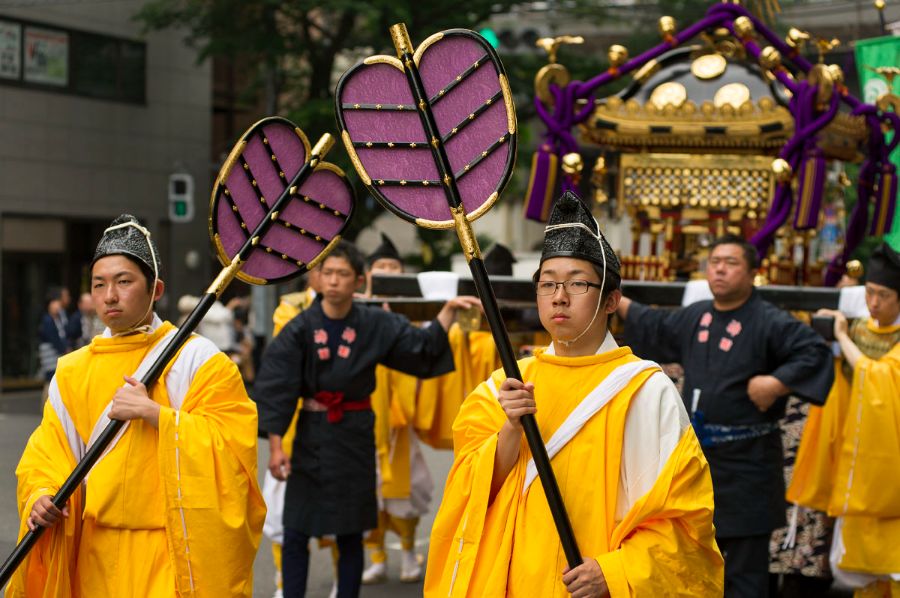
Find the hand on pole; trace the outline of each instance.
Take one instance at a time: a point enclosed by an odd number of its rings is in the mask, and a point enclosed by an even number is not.
[[[482,303],[476,296],[459,296],[447,301],[439,313],[437,319],[446,332],[455,320],[457,311],[461,309],[469,309],[473,307],[482,308]]]
[[[513,378],[507,378],[502,384],[498,395],[498,399],[512,427],[517,431],[522,432],[521,416],[536,413],[536,404],[534,398],[534,383],[525,383]]]
[[[563,571],[562,581],[573,598],[600,598],[609,596],[609,590],[601,568],[596,560],[585,556],[582,564],[574,568],[568,567]]]
[[[150,398],[145,385],[138,380],[129,376],[125,376],[126,385],[118,389],[113,397],[112,406],[108,415],[109,419],[124,421],[141,419],[151,424],[154,428],[158,427],[160,405]]]
[[[35,531],[37,527],[53,527],[61,518],[65,518],[69,516],[69,510],[67,505],[61,511],[52,502],[52,497],[49,495],[43,495],[36,500],[33,506],[30,514],[26,521],[26,525],[30,531]]]

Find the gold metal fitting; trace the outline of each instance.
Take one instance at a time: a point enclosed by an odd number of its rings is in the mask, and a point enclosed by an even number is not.
[[[562,161],[562,168],[565,173],[569,175],[577,175],[581,173],[584,165],[582,156],[576,152],[564,154]]]
[[[413,48],[411,40],[406,27],[404,23],[399,23],[390,27],[391,38],[398,55],[398,58],[403,58],[404,54],[413,54]]]
[[[608,54],[607,54],[609,61],[610,67],[617,68],[623,64],[628,60],[629,54],[627,48],[622,45],[616,44],[609,47]]]
[[[839,185],[845,188],[852,186],[852,182],[849,177],[844,170],[839,172],[837,181]]]
[[[324,133],[319,139],[314,147],[312,148],[311,155],[322,159],[328,153],[335,143],[335,138],[329,133]]]
[[[541,38],[535,41],[535,45],[540,48],[544,49],[548,55],[548,62],[554,65],[557,61],[557,54],[559,46],[563,44],[583,44],[585,39],[581,36],[574,36],[564,35],[564,36]]]
[[[658,31],[663,38],[674,35],[677,29],[676,22],[674,18],[670,16],[661,16],[658,22]]]
[[[746,38],[751,36],[756,32],[752,21],[747,16],[741,16],[734,20],[733,25],[734,31],[738,38]]]
[[[782,183],[789,183],[793,176],[792,166],[785,160],[781,158],[777,158],[772,163],[771,167],[777,182]]]
[[[767,46],[760,52],[759,62],[762,67],[768,70],[774,70],[781,66],[781,56],[779,51],[772,46]]]
[[[456,231],[462,247],[467,263],[476,258],[481,259],[482,255],[476,238],[470,222],[467,217],[464,207],[461,204],[459,207],[450,209]]]
[[[810,37],[809,33],[793,27],[789,29],[789,30],[785,39],[786,44],[790,47],[797,50],[801,50]]]
[[[829,72],[835,85],[836,86],[843,85],[845,81],[844,73],[842,69],[838,64],[832,64],[827,66]]]
[[[824,63],[824,55],[834,49],[840,46],[842,42],[837,38],[833,38],[829,40],[825,38],[821,38],[817,37],[815,40],[818,54],[818,63]]]
[[[884,0],[875,0],[873,4],[876,9],[880,11],[883,11],[885,7],[885,3]]]
[[[861,278],[864,273],[864,268],[862,263],[858,260],[850,260],[846,265],[846,273],[849,277],[856,278]]]
[[[828,105],[833,94],[834,86],[834,81],[831,70],[825,64],[816,64],[810,70],[808,76],[809,83],[816,86],[817,90],[816,97],[817,106],[820,110],[824,110]]]

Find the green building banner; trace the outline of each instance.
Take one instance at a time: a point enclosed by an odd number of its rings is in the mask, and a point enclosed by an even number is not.
[[[882,67],[900,67],[900,36],[887,36],[857,41],[855,45],[855,57],[863,100],[868,104],[875,104],[879,97],[889,92],[900,95],[900,77],[884,77],[873,70]],[[900,251],[900,210],[896,210],[891,230],[883,237],[895,250]],[[889,156],[900,172],[900,146]]]

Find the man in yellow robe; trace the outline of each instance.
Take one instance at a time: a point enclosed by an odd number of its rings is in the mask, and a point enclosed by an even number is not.
[[[413,426],[416,410],[416,400],[419,381],[416,377],[379,365],[376,369],[376,387],[371,396],[373,410],[375,414],[375,434],[379,484],[378,492],[379,504],[378,527],[370,531],[365,540],[365,546],[369,551],[371,564],[363,573],[363,584],[381,583],[387,577],[387,554],[385,550],[385,535],[390,530],[400,537],[401,545],[401,582],[418,582],[421,578],[420,558],[415,551],[416,528],[420,517],[426,513],[431,501],[433,482],[420,448]],[[371,297],[371,281],[373,273],[398,274],[403,272],[403,262],[395,244],[382,232],[381,243],[367,258],[366,296]]]
[[[900,597],[900,453],[900,338],[900,255],[885,244],[877,248],[869,262],[864,294],[871,318],[857,320],[851,327],[840,311],[821,310],[835,318],[834,333],[843,357],[836,361],[834,386],[824,406],[811,408],[798,454],[788,500],[804,506],[825,511],[837,518],[831,552],[832,571],[836,579],[856,589],[857,598],[880,597]]]
[[[709,469],[676,389],[655,363],[638,360],[627,347],[618,347],[607,329],[607,319],[621,297],[619,263],[587,207],[574,194],[566,193],[556,204],[545,233],[544,248],[535,283],[540,320],[554,340],[552,345],[519,362],[525,383],[496,372],[467,398],[454,424],[455,459],[432,533],[425,585],[425,596],[518,597],[722,596],[724,563],[716,546],[713,523],[713,492]],[[523,435],[520,417],[533,412],[545,442],[584,562],[570,571]]]
[[[153,305],[163,294],[158,253],[148,231],[131,216],[124,215],[113,221],[98,245],[91,268],[92,294],[97,312],[107,329],[87,346],[62,358],[51,384],[41,424],[31,436],[17,469],[21,535],[41,525],[48,528],[12,579],[7,597],[50,597],[195,596],[199,597],[252,596],[252,562],[258,547],[265,510],[257,483],[256,452],[257,414],[235,365],[207,339],[194,335],[167,366],[158,383],[148,390],[139,381],[174,334],[175,328],[153,314]],[[50,499],[111,419],[125,420],[127,425],[98,461],[63,510],[56,509]]]

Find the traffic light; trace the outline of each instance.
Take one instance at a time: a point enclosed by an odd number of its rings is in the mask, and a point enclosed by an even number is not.
[[[193,178],[190,174],[180,173],[170,175],[168,186],[169,214],[169,219],[173,222],[189,222],[193,219],[194,213],[194,185]]]
[[[499,45],[500,41],[497,35],[493,29],[489,28],[481,28],[478,32],[492,47],[496,49]]]

